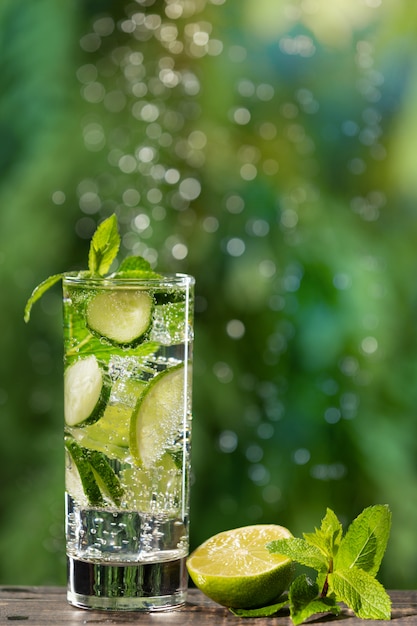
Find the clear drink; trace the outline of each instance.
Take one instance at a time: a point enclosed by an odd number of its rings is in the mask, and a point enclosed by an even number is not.
[[[64,302],[64,366],[66,475],[66,532],[68,567],[68,599],[74,606],[114,610],[154,610],[170,608],[185,603],[187,580],[185,561],[188,552],[189,494],[191,419],[191,375],[193,324],[193,278],[186,275],[163,276],[146,280],[130,278],[88,278],[66,274],[63,280]]]

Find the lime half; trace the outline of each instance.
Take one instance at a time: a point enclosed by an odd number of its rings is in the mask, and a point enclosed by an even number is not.
[[[183,364],[172,367],[158,374],[149,382],[138,403],[133,413],[130,428],[130,450],[137,463],[145,468],[149,468],[155,465],[168,449],[174,452],[176,447],[183,437],[184,423],[188,410],[188,402],[185,396],[186,378],[186,370]]]
[[[213,600],[227,607],[248,609],[266,605],[273,602],[288,588],[293,576],[293,564],[289,558],[276,554],[270,554],[265,545],[271,541],[293,537],[289,530],[279,525],[261,525],[243,527],[222,532],[210,538],[194,551],[187,560],[187,568],[191,578],[198,588]]]

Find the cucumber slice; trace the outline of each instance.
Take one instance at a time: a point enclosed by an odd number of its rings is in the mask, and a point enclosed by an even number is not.
[[[65,437],[65,445],[77,469],[84,493],[90,505],[100,507],[105,506],[105,501],[103,497],[103,493],[109,499],[113,501],[116,506],[120,505],[124,491],[117,476],[104,455],[98,451],[90,450],[79,445],[75,440],[70,437]]]
[[[100,366],[94,354],[73,363],[66,368],[64,375],[64,412],[66,424],[70,426],[81,426],[95,422],[102,416],[109,398],[111,389],[111,384],[109,376],[100,367]]]
[[[124,491],[117,476],[109,464],[105,456],[100,452],[93,450],[86,450],[86,455],[94,473],[97,482],[102,492],[118,506],[120,505]]]
[[[150,294],[144,291],[120,290],[98,293],[87,303],[86,316],[87,324],[91,331],[100,337],[104,337],[114,344],[124,346],[135,346],[150,327],[152,322],[153,300]]]
[[[181,364],[170,368],[158,374],[151,380],[140,399],[132,415],[130,430],[130,448],[132,455],[137,463],[147,469],[155,466],[167,450],[173,449],[176,441],[182,437],[184,420],[187,416],[183,413],[188,410],[189,401],[184,398],[185,382],[185,366]],[[190,368],[187,372],[191,375]]]
[[[65,440],[65,445],[77,469],[83,490],[90,505],[99,507],[104,505],[104,500],[103,498],[92,469],[85,453],[85,449],[78,445],[72,438],[66,437]],[[76,497],[76,494],[69,494],[72,495]]]

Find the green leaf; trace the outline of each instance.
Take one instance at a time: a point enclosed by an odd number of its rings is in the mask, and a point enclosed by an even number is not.
[[[34,303],[51,287],[56,283],[63,278],[64,274],[58,274],[51,276],[38,285],[33,291],[31,295],[26,304],[24,311],[24,321],[27,323],[30,319],[31,310]]]
[[[136,278],[147,279],[160,278],[160,274],[153,271],[150,263],[140,256],[129,256],[122,261],[116,273],[116,277]]]
[[[373,575],[378,572],[387,544],[389,537],[391,525],[391,513],[387,505],[376,505],[367,508],[352,522],[341,542],[334,564],[335,569],[346,569],[352,567],[357,567]]]
[[[88,264],[90,274],[103,276],[107,273],[118,252],[120,245],[120,237],[118,231],[116,214],[113,214],[98,226],[92,238],[90,246]]]
[[[235,615],[239,617],[249,618],[262,617],[268,617],[274,615],[284,608],[288,606],[288,597],[287,597],[281,602],[254,609],[236,609],[230,608],[229,610]]]
[[[340,569],[328,575],[329,589],[334,592],[337,600],[344,603],[355,612],[358,617],[365,619],[374,619],[389,620],[391,616],[391,601],[383,586],[369,573],[356,567],[352,567],[348,569]]]
[[[320,529],[315,529],[315,533],[304,533],[303,536],[308,543],[320,549],[329,559],[333,559],[337,552],[339,547],[343,532],[342,526],[336,515],[331,509],[327,508],[326,514],[322,521]]]
[[[271,553],[277,553],[288,557],[304,566],[310,567],[319,571],[328,571],[329,565],[329,561],[318,547],[309,544],[306,540],[297,538],[290,538],[269,542],[266,546]]]
[[[319,592],[318,585],[305,575],[301,575],[294,580],[289,589],[290,613],[293,622],[296,626],[317,613],[332,613],[336,615],[340,614],[340,609],[333,595],[322,598],[318,595]]]

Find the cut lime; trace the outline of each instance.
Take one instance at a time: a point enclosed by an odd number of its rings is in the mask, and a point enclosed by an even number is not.
[[[175,451],[175,444],[183,438],[184,422],[187,416],[189,402],[185,396],[186,380],[186,369],[183,364],[172,367],[156,375],[148,384],[133,413],[130,428],[130,447],[132,455],[139,464],[146,468],[153,467],[169,448]]]
[[[87,304],[86,315],[87,325],[93,333],[106,338],[117,345],[134,346],[150,327],[152,320],[153,300],[149,293],[142,291],[121,290],[97,293]]]
[[[129,442],[129,425],[132,412],[132,408],[116,404],[110,404],[106,409],[102,417],[99,422],[83,428],[81,435],[84,439],[84,445],[86,445],[86,438],[103,446],[102,452],[106,452],[106,445],[128,448]],[[93,447],[95,450],[95,446],[88,445],[87,447]]]
[[[265,545],[271,541],[292,537],[289,530],[281,526],[260,524],[238,528],[220,533],[210,538],[194,551],[187,561],[187,568],[191,578],[198,588],[215,601],[227,607],[248,609],[266,605],[273,602],[288,588],[293,576],[293,564],[289,558],[276,554],[270,554]]]
[[[130,454],[128,447],[129,443],[129,426],[133,408],[116,405],[108,405],[101,419],[96,423],[79,428],[68,428],[67,430],[79,444],[91,450],[102,452],[108,457],[125,463],[128,459]]]
[[[108,376],[100,366],[95,356],[92,355],[74,362],[66,368],[64,375],[64,393],[65,407],[64,411],[66,423],[70,426],[79,426],[95,422],[100,418],[104,411],[110,394],[111,386],[110,378]]]
[[[119,507],[123,493],[123,489],[117,476],[105,457],[102,453],[82,447],[70,437],[65,437],[65,445],[76,467],[83,491],[90,505],[100,507],[105,505],[103,494],[115,504]],[[78,493],[70,493],[77,499]]]

